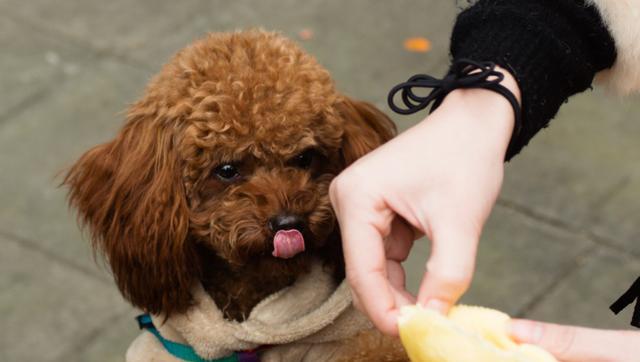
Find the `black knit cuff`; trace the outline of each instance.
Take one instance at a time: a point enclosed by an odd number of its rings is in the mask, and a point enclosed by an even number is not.
[[[481,0],[459,15],[452,34],[451,51],[453,59],[467,58],[477,61],[492,61],[510,71],[518,82],[522,96],[522,129],[515,135],[506,157],[507,161],[519,152],[540,129],[546,127],[564,102],[572,95],[583,91],[590,87],[596,72],[612,66],[616,57],[615,44],[596,9],[576,0]]]

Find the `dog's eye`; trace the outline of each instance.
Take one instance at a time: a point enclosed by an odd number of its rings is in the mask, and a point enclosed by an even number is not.
[[[240,176],[238,169],[235,165],[231,164],[224,164],[216,167],[213,172],[219,178],[224,181],[232,181],[236,179]]]
[[[317,155],[315,150],[313,149],[308,149],[293,158],[291,163],[298,168],[307,169],[310,167],[313,162],[313,161],[316,156]]]

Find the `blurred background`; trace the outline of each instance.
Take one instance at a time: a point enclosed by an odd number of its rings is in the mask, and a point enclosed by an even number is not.
[[[137,313],[122,300],[106,268],[92,259],[86,238],[82,236],[65,202],[65,190],[58,188],[61,173],[88,147],[111,138],[122,123],[122,111],[140,95],[147,81],[175,51],[209,32],[227,31],[250,27],[278,30],[297,41],[332,73],[339,89],[350,96],[370,101],[392,116],[402,131],[426,114],[407,117],[392,115],[385,102],[389,88],[416,73],[443,74],[448,66],[448,39],[457,10],[455,1],[431,0],[262,0],[211,1],[207,0],[83,0],[0,0],[0,247],[0,361],[123,361],[127,346],[139,332],[133,318]],[[507,166],[504,189],[483,235],[474,283],[463,302],[495,307],[517,316],[597,327],[628,328],[632,307],[616,317],[607,308],[640,274],[640,168],[640,107],[639,98],[615,99],[597,89],[572,98],[551,126]],[[410,285],[416,289],[428,254],[428,243],[421,239],[407,264]]]

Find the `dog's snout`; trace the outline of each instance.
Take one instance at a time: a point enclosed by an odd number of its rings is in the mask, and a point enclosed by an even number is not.
[[[270,229],[274,232],[281,230],[286,230],[295,229],[301,231],[304,227],[304,221],[300,216],[292,214],[280,214],[273,217],[268,221],[268,225]]]

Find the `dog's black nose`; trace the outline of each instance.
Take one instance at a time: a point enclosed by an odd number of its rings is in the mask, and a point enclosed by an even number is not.
[[[274,232],[281,230],[286,230],[295,229],[301,232],[304,227],[304,221],[300,216],[292,214],[281,214],[271,218],[268,223],[269,228]]]

